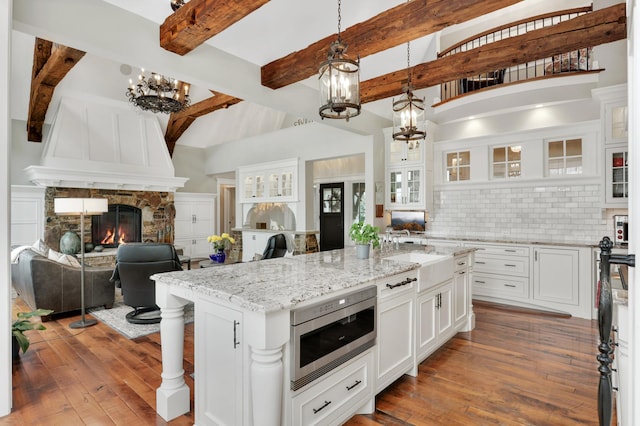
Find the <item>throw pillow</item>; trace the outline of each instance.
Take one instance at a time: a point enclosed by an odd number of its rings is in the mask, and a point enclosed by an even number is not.
[[[61,253],[56,251],[50,248],[49,251],[48,258],[59,263],[74,267],[80,267],[81,265],[77,258],[71,255]]]
[[[49,248],[43,240],[39,239],[37,240],[36,240],[32,246],[32,249],[39,254],[45,257],[49,256],[48,255]]]

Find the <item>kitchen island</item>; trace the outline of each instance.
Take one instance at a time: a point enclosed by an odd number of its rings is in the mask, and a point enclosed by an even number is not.
[[[416,271],[421,264],[387,259],[403,251],[435,252],[452,256],[470,248],[437,248],[426,246],[383,251],[374,249],[371,259],[356,259],[354,248],[187,271],[158,274],[152,277],[156,282],[156,302],[162,309],[161,335],[162,347],[162,384],[157,390],[156,410],[166,421],[190,411],[189,389],[183,378],[184,305],[194,302],[195,320],[195,419],[197,424],[254,424],[277,425],[291,423],[289,408],[292,394],[287,384],[289,363],[290,309],[306,306],[365,287],[385,278]],[[374,394],[370,391],[363,406],[365,410],[373,410]]]

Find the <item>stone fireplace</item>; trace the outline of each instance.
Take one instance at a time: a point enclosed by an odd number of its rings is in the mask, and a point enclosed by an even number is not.
[[[134,206],[123,204],[109,204],[108,211],[100,215],[91,216],[91,232],[92,236],[91,241],[94,246],[99,245],[110,248],[117,247],[119,244],[131,242],[142,242],[142,225],[141,209]]]
[[[54,211],[54,198],[107,198],[110,206],[120,206],[110,212],[113,214],[123,212],[122,218],[130,231],[120,231],[125,233],[130,232],[137,233],[139,237],[129,239],[125,236],[125,241],[160,242],[174,243],[174,227],[175,215],[174,192],[138,191],[97,189],[49,187],[45,191],[45,241],[48,246],[58,251],[60,238],[67,231],[75,232],[80,236],[80,216],[57,216]],[[102,239],[98,243],[92,229],[93,217],[85,220],[84,243],[100,244]],[[123,213],[139,210],[140,225],[137,231],[134,225],[130,228],[128,220],[136,220]],[[104,220],[100,219],[106,227],[115,226],[116,222],[114,218],[110,218],[109,213],[105,213]],[[106,247],[117,247],[117,242],[101,244]]]

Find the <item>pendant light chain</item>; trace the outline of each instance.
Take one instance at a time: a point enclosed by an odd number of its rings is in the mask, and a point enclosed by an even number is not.
[[[411,90],[411,77],[410,58],[410,43],[408,40],[407,45],[407,68],[408,78],[408,82],[407,82],[409,90]]]
[[[341,0],[338,0],[338,30],[337,34],[339,43],[341,40]]]

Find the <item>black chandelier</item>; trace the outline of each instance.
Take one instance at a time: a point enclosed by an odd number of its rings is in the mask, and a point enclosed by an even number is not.
[[[359,60],[349,59],[346,54],[347,44],[342,41],[340,33],[341,13],[341,0],[338,0],[338,39],[331,43],[327,61],[323,62],[319,67],[320,97],[322,105],[319,109],[319,113],[322,118],[345,119],[359,115],[361,111],[360,96]]]
[[[138,78],[138,82],[134,85],[133,81],[129,79],[129,86],[126,94],[130,101],[137,107],[143,110],[155,113],[164,113],[168,114],[182,111],[190,105],[189,90],[189,84],[152,72],[150,76],[145,76],[143,68]]]
[[[407,84],[404,88],[404,92],[398,100],[393,102],[393,140],[411,142],[413,148],[413,141],[418,141],[426,138],[424,99],[416,98],[412,91],[410,60],[410,46],[407,41],[407,74],[408,72]],[[415,147],[419,147],[419,142],[415,142]]]

